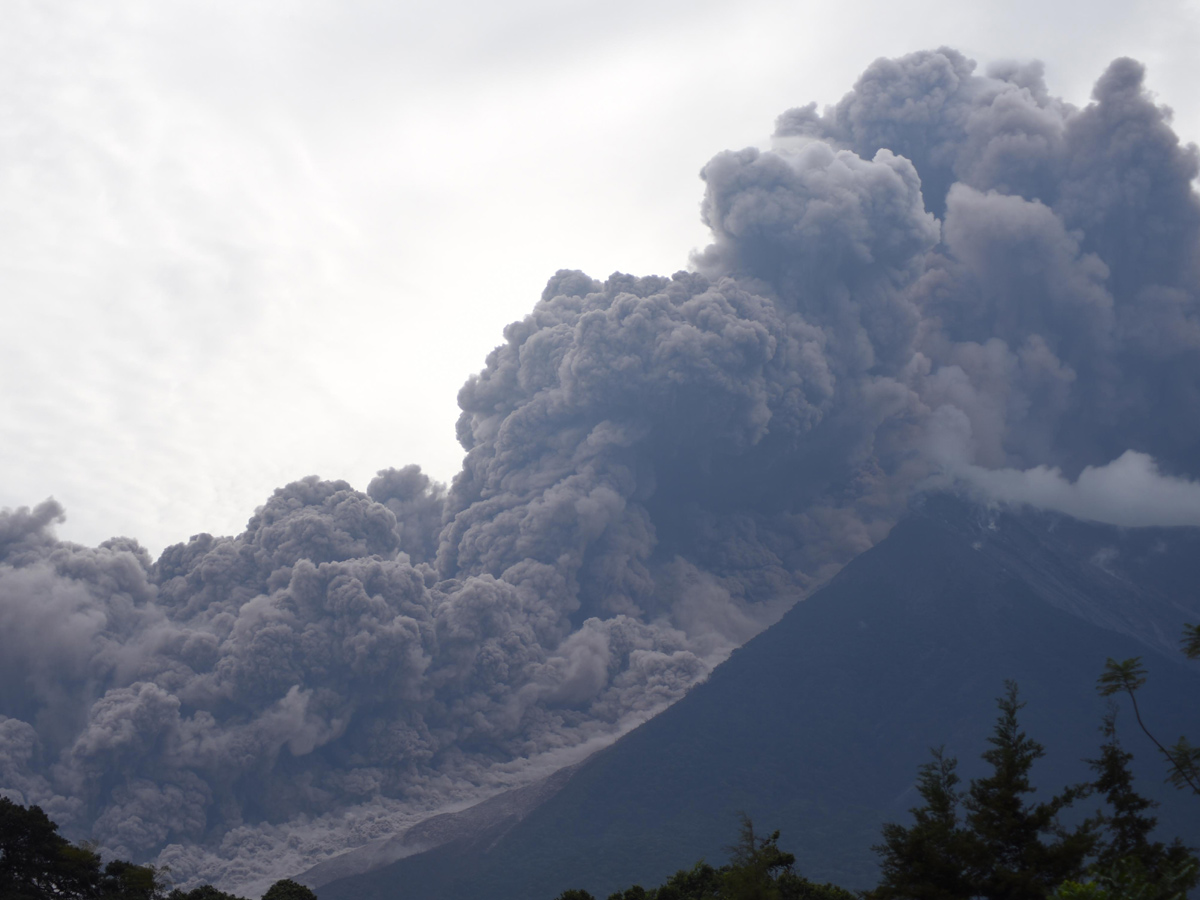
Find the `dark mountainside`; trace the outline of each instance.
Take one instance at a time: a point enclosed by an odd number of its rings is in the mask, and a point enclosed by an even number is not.
[[[321,886],[321,900],[549,899],[568,887],[583,887],[600,897],[635,882],[651,884],[699,859],[723,860],[741,810],[767,830],[782,829],[781,845],[796,854],[798,872],[858,889],[875,882],[874,845],[883,821],[906,821],[918,765],[929,760],[929,747],[944,743],[967,778],[982,771],[979,759],[1005,678],[1017,679],[1026,702],[1022,720],[1029,734],[1046,745],[1047,755],[1033,770],[1043,796],[1089,775],[1082,758],[1096,756],[1104,704],[1094,686],[1106,658],[1143,655],[1152,677],[1144,692],[1144,715],[1170,738],[1195,727],[1195,698],[1200,695],[1200,672],[1166,647],[1177,643],[1178,623],[1200,606],[1190,590],[1200,569],[1200,531],[1191,528],[1126,531],[1038,514],[989,513],[943,496],[921,503],[885,540],[850,564],[832,583],[740,650],[683,700],[583,765],[563,789],[521,822],[512,821],[374,872]],[[1162,784],[1164,769],[1126,708],[1117,721],[1126,747],[1134,752],[1140,790],[1161,800],[1160,833],[1200,843],[1200,822],[1191,803]]]

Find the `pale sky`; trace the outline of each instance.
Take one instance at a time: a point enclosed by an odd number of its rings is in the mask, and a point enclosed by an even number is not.
[[[535,0],[484,3],[180,0],[3,0],[0,77],[0,506],[32,505],[53,494],[68,510],[60,535],[89,544],[118,533],[136,537],[154,551],[197,532],[235,533],[275,487],[313,472],[364,488],[378,468],[418,463],[442,481],[456,473],[462,453],[454,438],[457,389],[501,339],[502,326],[528,312],[549,275],[559,268],[670,274],[707,238],[698,217],[701,167],[718,150],[765,144],[777,115],[790,106],[837,101],[871,60],[948,43],[979,61],[1042,58],[1051,91],[1081,105],[1110,59],[1127,54],[1148,64],[1148,84],[1176,113],[1176,129],[1188,140],[1200,139],[1200,2],[862,2]]]

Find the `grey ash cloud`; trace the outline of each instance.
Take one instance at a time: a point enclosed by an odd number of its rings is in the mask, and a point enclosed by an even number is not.
[[[458,436],[468,455],[448,489],[411,467],[381,472],[365,492],[310,477],[278,489],[237,537],[196,536],[152,559],[133,541],[118,538],[91,549],[55,540],[52,529],[64,512],[52,501],[0,517],[0,789],[114,852],[167,860],[185,875],[200,853],[231,855],[229,836],[258,849],[224,874],[225,885],[253,882],[295,829],[383,801],[432,807],[520,761],[605,739],[680,696],[737,645],[887,531],[916,489],[955,478],[1000,501],[1034,503],[1104,520],[1125,515],[1121,491],[1194,491],[1200,434],[1200,209],[1197,148],[1182,145],[1142,84],[1142,65],[1122,58],[1099,77],[1091,104],[1077,109],[1048,93],[1039,65],[996,64],[982,75],[962,54],[946,49],[875,62],[840,103],[820,113],[811,104],[782,114],[771,148],[719,153],[704,169],[703,215],[714,241],[673,277],[614,275],[605,281],[563,270],[461,391]],[[1180,504],[1144,505],[1120,524],[1179,523]]]

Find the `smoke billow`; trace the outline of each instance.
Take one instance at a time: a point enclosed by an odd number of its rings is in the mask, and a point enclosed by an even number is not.
[[[196,536],[152,559],[133,541],[117,538],[93,549],[56,541],[51,530],[63,511],[52,501],[0,517],[0,793],[41,805],[66,827],[114,852],[159,860],[235,887],[384,831],[408,814],[520,779],[520,760],[565,760],[677,699],[731,650],[888,531],[914,490],[955,479],[1002,501],[1032,503],[1126,524],[1175,524],[1200,472],[1200,199],[1192,188],[1200,163],[1142,87],[1143,67],[1127,58],[1111,64],[1082,110],[1049,95],[1039,65],[998,64],[981,76],[961,54],[945,49],[874,63],[843,101],[819,114],[813,104],[781,115],[771,149],[720,153],[702,171],[712,244],[672,277],[556,273],[536,306],[460,391],[463,470],[446,490],[412,467],[382,472],[364,492],[308,477],[276,491],[237,537]],[[1128,513],[1129,492],[1164,498]]]

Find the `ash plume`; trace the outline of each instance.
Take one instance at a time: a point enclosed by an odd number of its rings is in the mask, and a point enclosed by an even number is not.
[[[152,560],[134,540],[114,539],[92,549],[56,540],[52,528],[64,513],[54,501],[0,516],[0,794],[42,806],[71,833],[136,859],[154,858],[232,888],[294,872],[332,851],[385,833],[406,815],[519,781],[524,760],[566,760],[673,702],[735,647],[885,534],[916,489],[961,482],[986,496],[1124,524],[1179,524],[1181,504],[1122,506],[1122,492],[1191,497],[1200,473],[1200,200],[1193,188],[1200,155],[1171,131],[1170,114],[1144,91],[1142,65],[1121,58],[1098,79],[1091,104],[1077,109],[1048,93],[1039,64],[996,64],[983,74],[957,51],[942,49],[874,63],[841,102],[819,113],[813,104],[780,115],[771,148],[720,153],[705,166],[703,214],[714,241],[673,277],[556,273],[531,313],[515,324],[459,395],[464,468],[446,489],[411,467],[381,472],[364,493],[311,476],[277,490],[236,537],[194,536]]]

